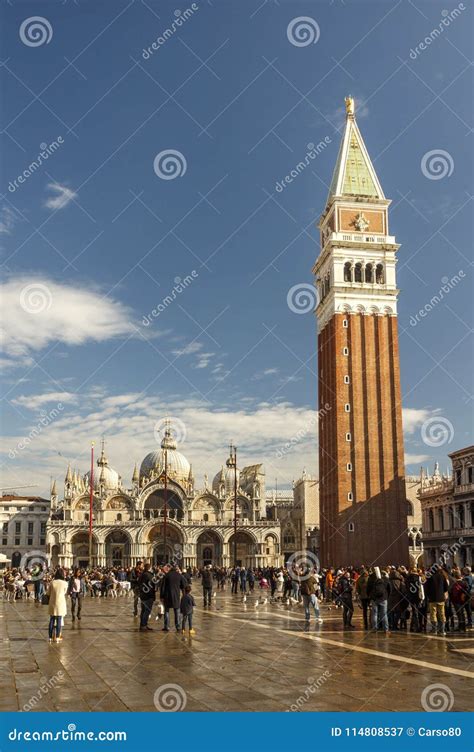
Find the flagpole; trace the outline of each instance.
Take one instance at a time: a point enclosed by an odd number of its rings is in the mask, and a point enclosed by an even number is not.
[[[167,500],[167,473],[168,469],[167,464],[167,448],[165,447],[165,453],[164,476],[164,523],[163,527],[164,541],[164,563],[167,564]]]
[[[90,481],[90,487],[89,510],[89,567],[92,568],[92,538],[93,516],[93,503],[94,481],[94,444],[92,441],[91,448],[91,458]]]
[[[237,565],[237,447],[234,447],[234,452],[233,456],[234,460],[234,567],[238,566]]]

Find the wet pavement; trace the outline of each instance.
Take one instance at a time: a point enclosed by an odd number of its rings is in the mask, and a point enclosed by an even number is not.
[[[323,624],[305,629],[302,607],[267,603],[254,606],[259,595],[242,600],[242,596],[219,592],[210,608],[203,609],[198,586],[193,588],[197,604],[193,636],[162,632],[162,621],[155,621],[155,611],[150,622],[154,632],[140,633],[130,597],[85,599],[81,621],[73,623],[67,615],[62,643],[50,645],[47,638],[48,608],[30,601],[0,602],[0,711],[24,710],[39,711],[137,711],[171,710],[202,711],[420,711],[428,709],[470,710],[474,675],[474,630],[442,637],[401,632],[390,635],[363,632],[359,610],[354,621],[356,630],[343,631],[341,611],[322,606]]]

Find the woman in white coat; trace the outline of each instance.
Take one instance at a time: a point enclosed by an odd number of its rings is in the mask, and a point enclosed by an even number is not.
[[[50,584],[47,591],[49,598],[49,613],[50,617],[49,628],[49,643],[62,641],[62,624],[63,618],[67,613],[67,601],[66,596],[68,587],[65,579],[65,575],[63,569],[58,569],[55,574],[53,580]]]

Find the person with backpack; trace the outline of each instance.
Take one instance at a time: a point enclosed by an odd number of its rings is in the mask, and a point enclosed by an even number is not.
[[[369,579],[368,583],[367,594],[372,604],[372,624],[374,631],[383,630],[387,636],[390,635],[387,614],[388,599],[390,592],[390,583],[387,577],[382,577],[380,569],[377,565],[373,571],[374,577]]]
[[[318,596],[319,592],[318,587],[318,581],[308,568],[301,577],[300,592],[303,600],[303,604],[305,612],[306,629],[310,627],[310,608],[312,608],[314,613],[315,619],[318,624],[321,624],[323,621],[320,616],[320,612],[318,600]]]
[[[457,620],[457,631],[466,631],[465,609],[465,605],[470,595],[467,584],[462,578],[460,570],[455,570],[452,572],[454,579],[454,581],[449,591],[449,594]]]
[[[448,574],[443,570],[439,568],[427,576],[424,587],[429,609],[431,628],[432,633],[437,633],[441,635],[446,635],[446,615],[445,606],[448,596]]]

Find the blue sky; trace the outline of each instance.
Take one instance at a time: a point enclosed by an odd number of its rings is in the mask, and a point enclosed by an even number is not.
[[[111,463],[129,480],[134,462],[156,447],[155,424],[168,414],[176,419],[183,449],[201,481],[203,472],[214,474],[225,459],[228,440],[235,439],[244,462],[265,461],[269,484],[289,485],[302,469],[317,472],[315,409],[317,398],[316,325],[313,313],[295,314],[286,301],[291,287],[312,283],[311,269],[319,250],[316,223],[323,210],[340,139],[345,94],[355,96],[358,123],[386,195],[392,199],[391,230],[401,245],[398,264],[400,348],[408,473],[438,458],[445,468],[447,452],[471,443],[472,346],[469,339],[472,316],[472,241],[471,5],[422,2],[207,0],[195,4],[148,0],[18,2],[2,3],[2,211],[0,228],[5,302],[3,486],[35,483],[44,494],[50,474],[62,479],[67,458],[85,472],[89,443],[105,434]],[[164,180],[154,171],[155,156],[170,149],[179,152],[181,176]],[[281,192],[275,187],[307,154],[308,144],[327,144],[311,165]],[[292,45],[286,32],[293,18],[308,17],[315,43]],[[56,143],[49,158],[21,183],[15,181],[47,145]],[[21,26],[31,16],[42,17],[42,44]],[[152,54],[143,53],[187,10],[186,18]],[[415,315],[457,274],[447,293],[423,317]],[[168,306],[162,304],[179,280],[192,279]],[[441,152],[440,161],[423,171],[422,160],[430,152]],[[422,50],[419,45],[445,18],[446,24]],[[463,7],[448,23],[444,12]]]

